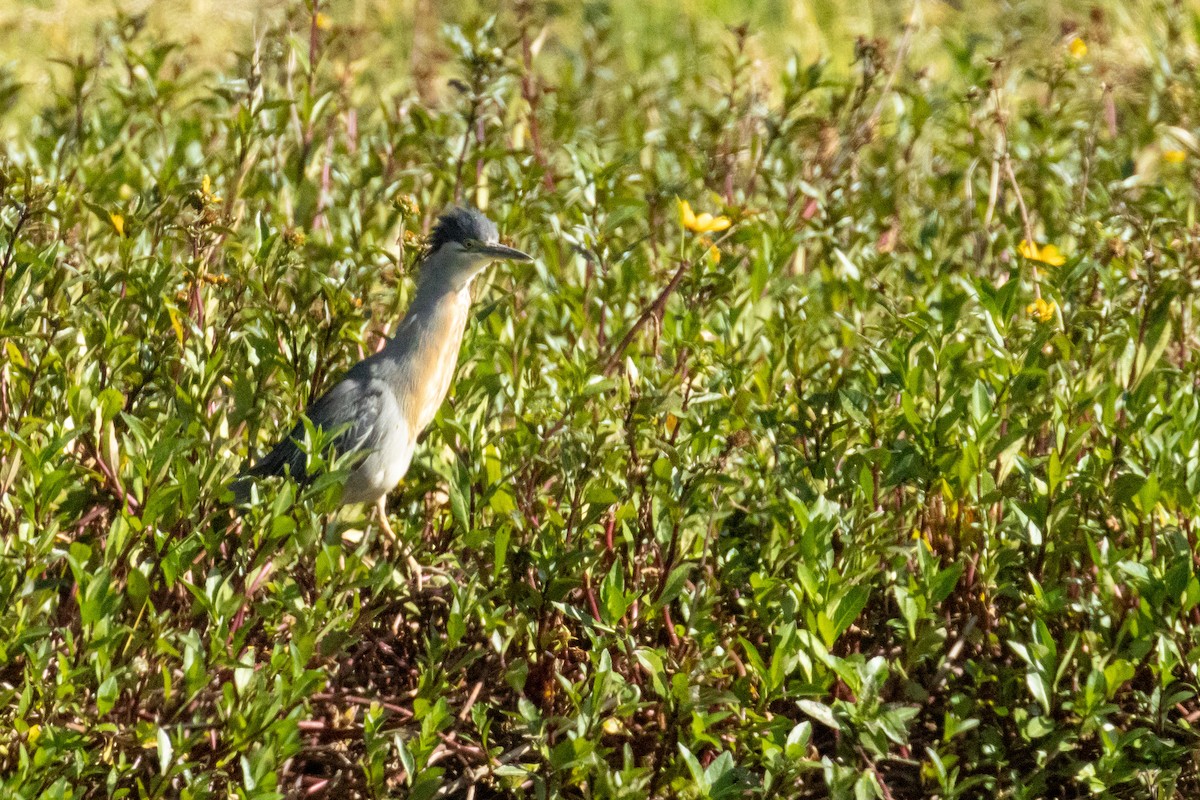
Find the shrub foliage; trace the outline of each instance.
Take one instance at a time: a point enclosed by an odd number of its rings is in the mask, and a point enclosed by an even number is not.
[[[632,22],[590,6],[576,43],[541,34],[549,10],[526,8],[445,30],[414,78],[378,53],[378,39],[309,8],[251,38],[224,72],[195,67],[188,51],[119,16],[102,30],[94,54],[51,64],[58,82],[0,147],[0,777],[12,797],[903,797],[1196,796],[1200,599],[1195,522],[1200,483],[1196,78],[1187,13],[1174,6],[1152,20],[1153,60],[1130,64],[1104,17],[1004,62],[1011,39],[944,36],[936,70],[912,65],[909,33],[860,43],[850,72],[804,57],[760,59],[754,30],[706,28],[687,58],[669,51],[635,67],[620,44]],[[439,210],[454,200],[479,203],[536,262],[495,268],[481,282],[454,389],[389,509],[403,541],[390,546],[362,510],[336,511],[337,464],[308,487],[271,482],[239,520],[228,508],[227,481],[392,327],[410,298],[423,235]],[[678,201],[732,223],[705,234],[682,226]]]

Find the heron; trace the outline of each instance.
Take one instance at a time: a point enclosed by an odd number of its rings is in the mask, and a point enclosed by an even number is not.
[[[471,305],[470,285],[476,276],[495,261],[531,261],[531,255],[500,243],[497,226],[477,209],[456,205],[441,215],[433,229],[426,254],[419,269],[416,290],[407,312],[381,350],[354,365],[340,381],[308,406],[305,415],[315,428],[332,436],[329,445],[337,455],[351,455],[353,464],[340,495],[340,505],[373,504],[378,512],[381,529],[393,540],[397,539],[386,514],[386,498],[407,473],[420,432],[431,422],[451,386]],[[238,502],[247,502],[254,478],[289,474],[303,484],[311,480],[304,443],[305,427],[302,420],[260,460],[240,475],[231,487]]]

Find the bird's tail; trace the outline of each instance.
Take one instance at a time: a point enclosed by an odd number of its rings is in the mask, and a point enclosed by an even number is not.
[[[306,470],[307,455],[296,445],[295,438],[297,432],[293,431],[292,435],[284,439],[252,466],[242,470],[230,484],[229,489],[233,492],[235,505],[243,505],[250,500],[252,487],[256,479],[271,476],[278,476],[290,473],[303,483],[307,481]]]

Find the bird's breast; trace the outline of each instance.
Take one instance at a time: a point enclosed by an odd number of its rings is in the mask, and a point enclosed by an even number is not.
[[[447,393],[456,370],[459,352],[469,312],[470,297],[467,290],[446,294],[423,321],[417,333],[418,343],[413,352],[411,378],[408,388],[412,402],[409,406],[409,423],[414,431],[419,432],[431,422]]]

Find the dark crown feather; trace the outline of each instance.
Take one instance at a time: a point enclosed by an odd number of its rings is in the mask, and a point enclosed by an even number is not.
[[[496,225],[477,209],[461,206],[455,206],[443,213],[439,218],[431,234],[429,241],[429,252],[435,252],[444,245],[451,242],[464,242],[470,240],[493,242],[498,239],[498,231]]]

